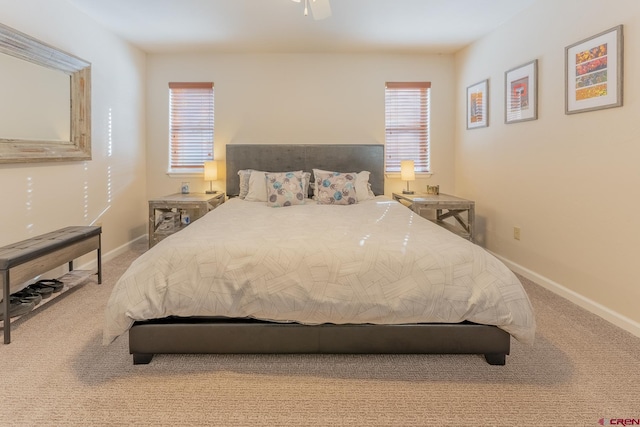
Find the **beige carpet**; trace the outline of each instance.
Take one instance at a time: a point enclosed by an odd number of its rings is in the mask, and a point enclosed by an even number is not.
[[[100,426],[105,425],[176,426],[216,425],[315,426],[597,426],[600,419],[640,418],[640,340],[536,285],[523,279],[537,314],[538,330],[535,346],[529,347],[512,340],[512,352],[503,368],[487,365],[482,356],[414,355],[157,355],[150,365],[133,366],[124,336],[108,347],[101,346],[103,308],[115,281],[145,246],[139,245],[132,251],[104,264],[104,284],[89,281],[13,324],[11,345],[0,345],[0,426]]]

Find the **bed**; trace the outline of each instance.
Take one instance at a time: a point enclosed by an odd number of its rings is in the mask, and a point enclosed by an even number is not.
[[[534,341],[535,321],[529,300],[516,276],[487,251],[420,217],[384,195],[384,150],[382,145],[238,145],[227,145],[227,202],[138,257],[116,283],[105,312],[104,344],[128,332],[133,364],[148,364],[155,354],[214,353],[413,353],[482,354],[491,365],[505,365],[512,336],[526,344]],[[307,198],[290,206],[280,200],[254,198],[255,180],[248,195],[238,171],[286,171],[290,174],[276,176],[298,189],[305,179],[300,171],[314,171],[309,189],[325,171],[343,171],[324,180],[333,187],[348,174],[354,185],[343,191],[345,198],[319,203]],[[356,192],[351,205],[344,201]],[[324,200],[322,190],[315,198]]]

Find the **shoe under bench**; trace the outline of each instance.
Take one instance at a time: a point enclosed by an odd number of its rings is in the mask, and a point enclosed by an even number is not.
[[[24,287],[26,282],[41,274],[68,263],[69,273],[61,278],[63,282],[66,275],[76,278],[76,284],[79,277],[87,277],[95,272],[91,271],[73,270],[73,263],[75,259],[96,250],[98,284],[102,283],[101,248],[101,226],[70,226],[55,231],[37,236],[12,244],[0,248],[0,279],[2,283],[1,303],[3,307],[3,317],[4,343],[9,344],[11,340],[10,300],[9,295],[19,291]]]

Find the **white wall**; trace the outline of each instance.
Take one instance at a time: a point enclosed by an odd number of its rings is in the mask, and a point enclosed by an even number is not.
[[[215,85],[215,159],[224,160],[226,144],[231,143],[384,143],[384,85],[386,81],[432,81],[432,166],[435,174],[428,182],[441,184],[441,190],[453,189],[454,71],[453,55],[384,55],[364,54],[352,55],[330,54],[149,54],[147,68],[148,84],[147,88],[148,158],[147,168],[148,196],[153,197],[178,192],[182,181],[189,181],[191,191],[203,191],[209,187],[200,176],[185,178],[167,176],[168,150],[168,81],[213,81]],[[405,186],[399,179],[387,180],[386,192],[399,191]],[[427,179],[413,183],[414,188],[426,188]],[[214,189],[225,190],[225,181],[214,182]]]
[[[639,255],[640,228],[637,223],[640,200],[638,193],[640,182],[639,104],[640,88],[635,77],[640,69],[640,3],[636,0],[615,0],[608,2],[597,0],[537,0],[528,11],[456,55],[457,87],[455,162],[455,187],[458,194],[476,200],[481,244],[507,260],[513,268],[634,333],[640,335],[640,282],[637,271]],[[624,107],[570,115],[564,115],[564,47],[620,24],[624,24]],[[506,125],[504,121],[504,71],[534,59],[539,60],[539,120]],[[490,78],[489,128],[465,130],[465,87],[485,78]],[[513,240],[513,226],[521,226],[521,241]]]
[[[69,95],[70,91],[70,80],[67,74],[5,54],[0,54],[0,93],[4,102],[0,102],[0,138],[13,139],[61,141],[70,141],[70,112],[71,103]],[[29,116],[29,120],[24,119]]]
[[[145,55],[100,27],[64,0],[0,0],[0,22],[53,46],[91,62],[92,68],[92,160],[83,162],[0,164],[0,199],[3,203],[0,225],[0,245],[4,245],[70,225],[89,225],[99,221],[103,227],[103,253],[107,254],[146,233],[146,197],[144,105]]]

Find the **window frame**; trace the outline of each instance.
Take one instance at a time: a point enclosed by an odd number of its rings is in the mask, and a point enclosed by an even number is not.
[[[169,82],[169,118],[167,175],[186,175],[203,174],[205,161],[214,160],[213,156],[215,141],[215,94],[213,82]],[[175,152],[181,148],[188,151],[180,155]],[[178,107],[178,103],[183,103],[182,107]],[[179,118],[183,123],[175,121]]]
[[[385,174],[395,176],[400,174],[400,160],[414,160],[416,175],[432,175],[430,153],[431,149],[430,132],[430,114],[431,82],[385,82]],[[415,98],[417,93],[419,106],[416,113],[416,103],[410,98]],[[407,102],[414,102],[408,105]]]

